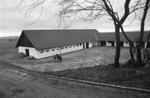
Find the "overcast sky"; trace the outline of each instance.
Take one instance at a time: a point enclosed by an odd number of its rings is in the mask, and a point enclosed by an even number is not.
[[[44,10],[42,15],[39,20],[38,17],[40,13],[40,7],[38,8],[30,14],[27,15],[27,17],[25,17],[25,8],[21,7],[19,7],[19,3],[17,2],[20,0],[0,0],[0,37],[5,36],[11,36],[20,35],[22,29],[58,29],[58,18],[57,13],[59,8],[58,4],[57,6],[55,0],[53,3],[52,0],[47,0],[44,5]],[[92,23],[79,22],[75,24],[74,24],[69,28],[79,29],[77,28],[84,29],[97,29],[101,31],[113,31],[114,29],[114,27],[112,21],[104,17],[105,18],[101,18]],[[131,19],[132,21],[132,16],[129,17],[124,25],[125,29],[128,30],[139,30],[140,23],[139,19],[137,19],[132,23],[130,24]],[[150,30],[150,11],[149,11],[147,19],[146,28],[148,30]],[[32,0],[25,0],[28,1],[24,3],[24,6],[26,6],[30,3],[26,3]],[[119,3],[115,4],[118,6],[121,6],[121,4]],[[120,2],[124,0],[119,0]],[[35,20],[38,19],[37,21]]]

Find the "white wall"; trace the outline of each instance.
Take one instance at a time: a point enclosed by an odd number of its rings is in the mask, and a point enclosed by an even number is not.
[[[42,58],[55,55],[58,54],[60,54],[70,52],[83,49],[83,45],[79,46],[75,45],[71,45],[67,46],[67,48],[63,47],[63,49],[57,48],[56,47],[54,51],[53,52],[50,48],[49,51],[49,52],[44,51],[43,53],[40,53],[40,51],[38,51],[38,59],[41,58]],[[69,47],[70,46],[72,47]]]
[[[89,48],[93,47],[93,46],[92,42],[89,42]]]
[[[20,53],[24,53],[25,55],[25,47],[19,46],[18,49],[19,54]]]
[[[73,51],[79,50],[83,49],[83,45],[79,46],[77,46],[73,47],[73,45],[70,49],[69,47],[66,49],[61,50],[61,53],[65,53]]]
[[[106,46],[111,46],[111,43],[107,41],[106,42]]]
[[[147,42],[145,42],[144,48],[146,48],[147,44]]]
[[[116,46],[116,41],[114,41],[114,46]]]
[[[123,44],[124,47],[129,47],[129,43],[124,41]]]
[[[29,49],[29,52],[30,56],[35,58],[38,59],[46,57],[51,56],[58,54],[60,54],[70,52],[83,49],[83,42],[80,46],[80,44],[76,45],[78,44],[74,45],[71,45],[67,46],[67,47],[66,49],[64,45],[63,49],[56,47],[58,48],[52,48],[54,49],[52,52],[52,49],[49,49],[37,50],[34,48],[29,47],[25,47],[19,46],[18,49],[19,53],[23,53],[26,54],[25,51],[25,49]],[[92,43],[90,41],[89,46],[90,49],[92,47]],[[70,46],[72,47],[69,47]],[[49,51],[46,51],[47,50]]]
[[[66,46],[68,47],[63,49],[58,48],[60,49],[56,48],[55,48],[53,52],[52,49],[49,49],[48,53],[45,48],[45,50],[43,50],[42,49],[43,53],[41,53],[41,50],[38,50],[34,49],[36,48],[25,47],[19,46],[18,49],[19,53],[23,53],[26,54],[25,49],[29,49],[29,52],[30,56],[35,58],[38,59],[50,56],[56,55],[57,54],[70,52],[83,49],[83,43],[80,47],[80,45],[76,46],[78,45],[70,45],[71,47]]]
[[[38,55],[37,53],[38,53],[36,49],[34,48],[29,47],[25,47],[19,46],[18,49],[19,53],[23,53],[26,54],[25,49],[29,49],[29,52],[30,56],[35,57],[35,58],[39,56]]]
[[[100,44],[98,42],[92,42],[92,47],[96,47]]]

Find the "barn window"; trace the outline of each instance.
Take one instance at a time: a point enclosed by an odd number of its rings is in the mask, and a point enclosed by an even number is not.
[[[63,47],[67,49],[69,47],[65,46]]]
[[[79,44],[75,45],[78,46],[79,46]]]
[[[112,41],[108,41],[108,43],[112,43]]]
[[[144,40],[143,42],[142,40],[142,48],[144,48],[145,44]]]
[[[45,50],[40,50],[40,53],[43,53],[44,51]]]
[[[49,52],[49,49],[44,50],[47,52]]]
[[[120,46],[123,47],[123,41],[120,41]]]
[[[100,41],[101,45],[102,46],[106,46],[106,41]]]
[[[114,46],[114,41],[109,41],[107,42],[111,44],[111,46]]]
[[[60,50],[60,48],[56,48],[56,50]]]
[[[64,49],[64,47],[61,47],[61,49]]]
[[[83,44],[80,43],[79,45],[81,46]]]
[[[73,45],[69,45],[69,48],[73,47],[71,46]]]
[[[52,48],[51,51],[55,51],[55,48]]]
[[[150,48],[150,42],[147,43],[147,48]]]

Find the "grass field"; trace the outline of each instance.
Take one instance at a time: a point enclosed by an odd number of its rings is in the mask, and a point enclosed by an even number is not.
[[[96,82],[112,84],[125,86],[141,88],[150,89],[150,66],[145,66],[141,68],[136,68],[122,67],[114,69],[111,65],[106,65],[108,66],[98,66],[82,68],[73,69],[69,69],[61,71],[53,72],[49,72],[45,73],[48,74],[63,77],[71,78],[75,79],[91,81]]]
[[[122,85],[129,86],[144,88],[150,89],[150,76],[149,69],[150,71],[150,66],[146,66],[142,68],[127,68],[121,67],[117,69],[112,69],[108,64],[114,63],[113,62],[114,58],[115,48],[113,47],[97,47],[85,50],[77,51],[65,54],[62,55],[63,59],[62,63],[56,62],[54,61],[52,57],[50,57],[38,60],[34,59],[30,59],[27,57],[22,57],[18,54],[17,49],[15,46],[17,41],[15,40],[4,39],[0,39],[0,59],[4,61],[7,61],[16,65],[21,66],[25,68],[37,71],[41,71],[45,73],[46,74],[50,74],[59,76],[72,78],[85,80],[97,82],[102,82],[106,83]],[[121,51],[121,55],[120,62],[123,62],[129,59],[129,57],[128,48],[122,48]],[[55,71],[57,72],[52,72]]]

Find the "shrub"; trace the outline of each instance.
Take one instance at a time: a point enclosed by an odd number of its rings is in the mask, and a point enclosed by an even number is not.
[[[33,56],[29,56],[28,60],[31,60],[35,58]]]
[[[19,58],[27,57],[25,56],[27,55],[23,53],[19,53]]]

